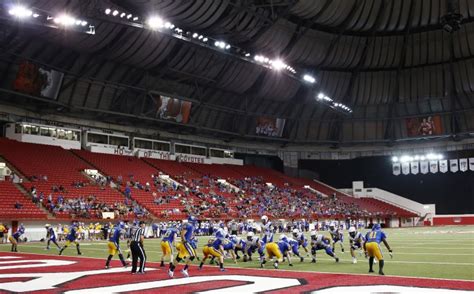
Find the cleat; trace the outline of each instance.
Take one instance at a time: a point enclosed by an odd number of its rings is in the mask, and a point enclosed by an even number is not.
[[[224,268],[220,268],[220,269],[221,272],[225,272],[227,270]]]
[[[303,262],[304,261],[304,257],[300,257],[300,262]]]
[[[278,269],[278,264],[276,261],[273,265],[275,269]]]
[[[357,264],[357,259],[353,258],[352,263],[353,264]]]
[[[344,253],[344,248],[341,249],[342,253]]]
[[[339,258],[337,256],[335,259],[336,263],[340,262],[339,261]]]
[[[189,277],[189,275],[188,271],[183,269],[182,271],[181,269],[181,273],[185,276],[183,277]]]
[[[264,268],[264,264],[262,262],[260,265],[260,268]]]
[[[107,265],[106,264],[105,269],[109,269],[111,267]]]
[[[312,259],[311,263],[316,263],[316,259]]]
[[[289,264],[290,267],[293,267],[293,264]]]
[[[383,271],[379,270],[379,275],[385,275]]]
[[[168,270],[168,276],[171,278],[175,277],[174,276],[174,272],[170,270]]]
[[[369,273],[374,273],[374,271],[373,270],[369,270]]]

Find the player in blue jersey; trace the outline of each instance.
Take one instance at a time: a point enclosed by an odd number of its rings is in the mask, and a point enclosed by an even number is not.
[[[45,249],[45,250],[49,250],[50,248],[50,244],[51,242],[55,244],[60,251],[61,248],[57,242],[56,233],[53,228],[50,224],[46,224],[45,227],[47,232],[46,237],[47,241],[47,245]]]
[[[179,250],[176,260],[178,263],[182,260],[185,260],[186,264],[181,272],[185,277],[189,277],[188,269],[191,262],[196,258],[196,254],[195,249],[192,245],[194,234],[194,232],[197,220],[194,216],[189,216],[187,222],[183,224],[180,234],[181,240],[176,247]],[[168,272],[170,277],[174,277],[174,272],[175,266],[171,267]]]
[[[78,226],[76,222],[73,222],[73,223],[67,236],[66,237],[66,243],[60,250],[59,255],[62,255],[63,251],[72,243],[75,243],[78,255],[82,255],[81,251],[80,250],[80,246],[77,238],[78,238],[79,233],[78,232]]]
[[[20,236],[24,234],[25,232],[25,227],[21,223],[16,232],[9,237],[9,241],[10,241],[12,245],[11,248],[11,252],[18,252],[17,247]]]
[[[302,262],[304,261],[304,257],[300,255],[299,250],[300,243],[296,240],[292,238],[287,238],[288,242],[290,245],[292,254],[300,258],[300,262]]]
[[[160,266],[163,267],[165,266],[164,261],[165,257],[169,257],[170,261],[170,268],[174,267],[173,266],[174,258],[173,253],[174,255],[173,249],[175,245],[175,241],[179,232],[178,229],[173,226],[169,226],[163,235],[162,241],[161,242],[161,246],[162,252],[163,254],[161,258],[161,262]]]
[[[332,242],[332,251],[335,252],[335,248],[337,243],[339,243],[341,248],[341,252],[344,253],[344,249],[343,244],[344,238],[343,234],[336,225],[337,224],[331,223],[329,227],[329,232],[331,236]]]
[[[366,241],[363,246],[365,254],[369,257],[369,273],[375,272],[373,271],[374,257],[379,261],[379,274],[384,275],[383,269],[384,265],[384,261],[380,245],[382,241],[392,257],[392,250],[386,240],[387,236],[381,229],[380,224],[374,224],[371,231],[367,233],[365,237]]]
[[[312,263],[316,263],[316,255],[317,251],[321,250],[325,250],[326,254],[334,258],[336,262],[339,262],[339,259],[334,252],[333,252],[331,247],[329,238],[328,238],[321,234],[317,234],[317,232],[315,231],[311,231],[311,245]]]
[[[241,258],[240,257],[238,253],[239,251],[242,252],[245,257],[246,255],[246,253],[247,241],[235,235],[231,235],[229,238],[229,240],[235,244],[234,250],[234,254],[235,254],[237,260]]]
[[[361,232],[358,232],[356,228],[354,227],[350,227],[348,232],[349,236],[350,248],[352,259],[352,263],[355,264],[357,263],[357,259],[355,254],[357,250],[362,250],[365,239]]]
[[[110,236],[108,244],[108,248],[109,254],[106,263],[105,267],[107,270],[110,266],[110,262],[113,257],[118,253],[119,258],[123,266],[126,267],[127,265],[125,261],[119,244],[121,236],[124,234],[125,230],[125,224],[121,221],[114,229],[112,234]]]
[[[294,229],[293,232],[293,236],[296,241],[298,241],[299,245],[299,246],[303,247],[303,248],[309,257],[309,251],[308,247],[309,243],[308,240],[303,233],[303,232],[298,229]]]
[[[275,259],[273,265],[275,269],[278,269],[279,263],[284,261],[284,257],[288,260],[289,266],[292,266],[290,250],[291,250],[288,240],[285,235],[281,235],[279,242],[271,242],[266,244],[265,246],[267,254],[269,260]],[[264,257],[260,265],[263,268],[266,261]]]

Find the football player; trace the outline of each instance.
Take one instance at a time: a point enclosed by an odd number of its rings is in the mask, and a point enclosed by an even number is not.
[[[260,262],[264,258],[264,254],[265,244],[259,237],[255,236],[254,232],[251,232],[251,231],[247,233],[247,250],[248,260],[251,261],[252,259],[252,254],[257,251],[260,257]],[[246,256],[244,256],[244,261],[246,261]]]
[[[363,246],[365,254],[369,257],[369,273],[375,272],[373,271],[374,257],[379,261],[379,274],[384,275],[383,269],[384,265],[384,261],[380,246],[380,244],[382,241],[392,257],[392,250],[386,240],[386,235],[381,229],[380,224],[374,224],[371,231],[367,233],[365,237],[366,241]]]
[[[69,232],[66,237],[66,243],[60,250],[59,255],[62,255],[63,251],[72,243],[75,243],[78,255],[82,255],[81,250],[80,252],[80,247],[77,237],[78,239],[78,234],[77,230],[78,230],[76,221],[75,223],[74,221],[70,228]]]
[[[119,258],[121,262],[124,267],[127,267],[127,263],[125,262],[124,257],[121,250],[119,245],[120,239],[125,229],[125,224],[121,221],[115,228],[109,239],[108,246],[109,255],[108,256],[105,267],[106,269],[110,268],[110,262],[113,257],[118,253]]]
[[[53,228],[50,224],[46,224],[45,227],[47,232],[46,239],[48,240],[47,243],[45,250],[49,250],[50,248],[50,243],[53,242],[57,247],[60,251],[61,248],[57,242],[56,235],[56,234]]]
[[[214,238],[210,238],[208,241],[208,242],[203,248],[203,259],[202,259],[200,264],[198,268],[200,270],[201,270],[204,264],[208,257],[212,255],[210,251],[210,247],[211,247],[215,240]]]
[[[365,239],[360,232],[359,233],[355,227],[350,227],[348,232],[349,236],[350,248],[352,259],[352,263],[355,264],[357,263],[357,259],[355,254],[357,250],[362,250],[363,244],[365,241]]]
[[[293,236],[296,241],[298,241],[299,245],[299,246],[303,247],[303,248],[308,255],[309,257],[309,251],[307,247],[308,247],[308,241],[303,232],[297,229],[294,229],[293,232]]]
[[[280,241],[276,242],[267,243],[265,246],[267,253],[268,259],[271,260],[275,258],[276,258],[273,265],[276,270],[279,266],[279,262],[283,262],[284,261],[284,257],[288,259],[289,266],[293,266],[291,262],[290,245],[289,245],[287,237],[285,235],[281,235],[279,240]],[[265,262],[266,264],[265,256],[261,262],[261,266],[263,269]]]
[[[176,247],[179,252],[176,260],[178,263],[182,260],[186,260],[186,264],[181,272],[185,277],[189,277],[188,269],[190,264],[196,257],[195,248],[193,248],[192,243],[193,236],[196,222],[198,222],[194,216],[189,216],[187,222],[183,224],[180,234],[181,240]],[[169,269],[168,273],[170,277],[174,276],[175,265]]]
[[[304,257],[301,256],[299,252],[299,249],[300,243],[296,240],[292,238],[288,238],[288,242],[290,245],[292,252],[292,254],[300,258],[300,262],[302,262],[304,261]]]
[[[17,247],[20,236],[24,234],[25,232],[25,227],[21,223],[16,232],[9,237],[9,241],[10,241],[12,245],[11,248],[11,252],[18,252],[17,249]]]
[[[262,240],[265,244],[273,242],[273,234],[274,230],[273,225],[271,221],[269,221],[268,216],[264,215],[261,217],[262,225]]]
[[[343,233],[339,231],[339,230],[334,223],[331,223],[329,228],[329,232],[331,236],[332,240],[332,251],[335,252],[335,248],[337,243],[339,243],[341,248],[341,252],[344,253],[343,241],[344,239]]]
[[[316,252],[319,250],[325,250],[326,254],[334,258],[336,262],[339,262],[339,259],[332,250],[329,238],[328,238],[321,234],[317,234],[317,231],[311,231],[311,245],[312,263],[316,263]]]
[[[177,237],[178,233],[178,229],[173,226],[171,226],[166,229],[161,242],[161,247],[163,255],[162,254],[160,267],[164,267],[164,261],[165,257],[169,257],[170,259],[170,268],[174,267],[173,266],[174,257],[173,254],[174,254],[173,249],[175,245],[175,240]]]

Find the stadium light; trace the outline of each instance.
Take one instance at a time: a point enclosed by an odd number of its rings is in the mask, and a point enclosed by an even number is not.
[[[113,16],[117,16],[119,13],[120,12],[116,10],[115,9],[112,13]]]
[[[193,33],[192,37],[194,38],[198,38],[199,34],[197,33]]]
[[[128,14],[127,16],[127,20],[128,19],[132,18],[133,15],[132,14]]]
[[[54,22],[58,24],[66,26],[70,26],[76,24],[77,21],[72,16],[65,14],[63,14],[56,18],[54,18]],[[79,23],[80,25],[80,20]]]
[[[133,17],[133,21],[138,21],[139,18],[137,17]]]
[[[120,14],[120,18],[122,18],[126,16],[126,14],[127,13],[123,12]]]
[[[276,70],[280,70],[286,66],[286,64],[282,61],[283,60],[277,59],[272,62],[272,68]]]
[[[250,53],[246,53],[245,56],[246,57],[250,57],[251,54]]]
[[[206,38],[205,36],[202,41],[205,42],[209,41],[208,40],[207,36]]]
[[[11,8],[8,12],[9,14],[18,18],[26,18],[32,16],[33,14],[32,10],[29,9],[23,6],[18,5]]]
[[[111,9],[109,8],[108,7],[105,11],[105,14],[108,15],[111,13]]]
[[[325,95],[323,93],[319,93],[317,97],[319,99],[324,99]]]
[[[161,28],[165,26],[163,19],[157,16],[152,16],[154,17],[150,17],[147,22],[149,27],[152,29],[157,29]]]
[[[37,17],[41,16],[37,13],[33,13],[33,15],[31,15],[35,18],[39,18]]]
[[[312,76],[307,74],[306,73],[303,77],[304,80],[310,83],[315,83],[315,78]],[[291,67],[288,68],[291,69]]]
[[[392,162],[398,162],[399,160],[399,158],[397,156],[393,156],[392,158]]]

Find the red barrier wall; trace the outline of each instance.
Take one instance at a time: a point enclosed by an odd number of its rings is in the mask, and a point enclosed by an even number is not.
[[[438,215],[433,217],[433,225],[437,226],[438,225],[474,225],[474,215]]]

